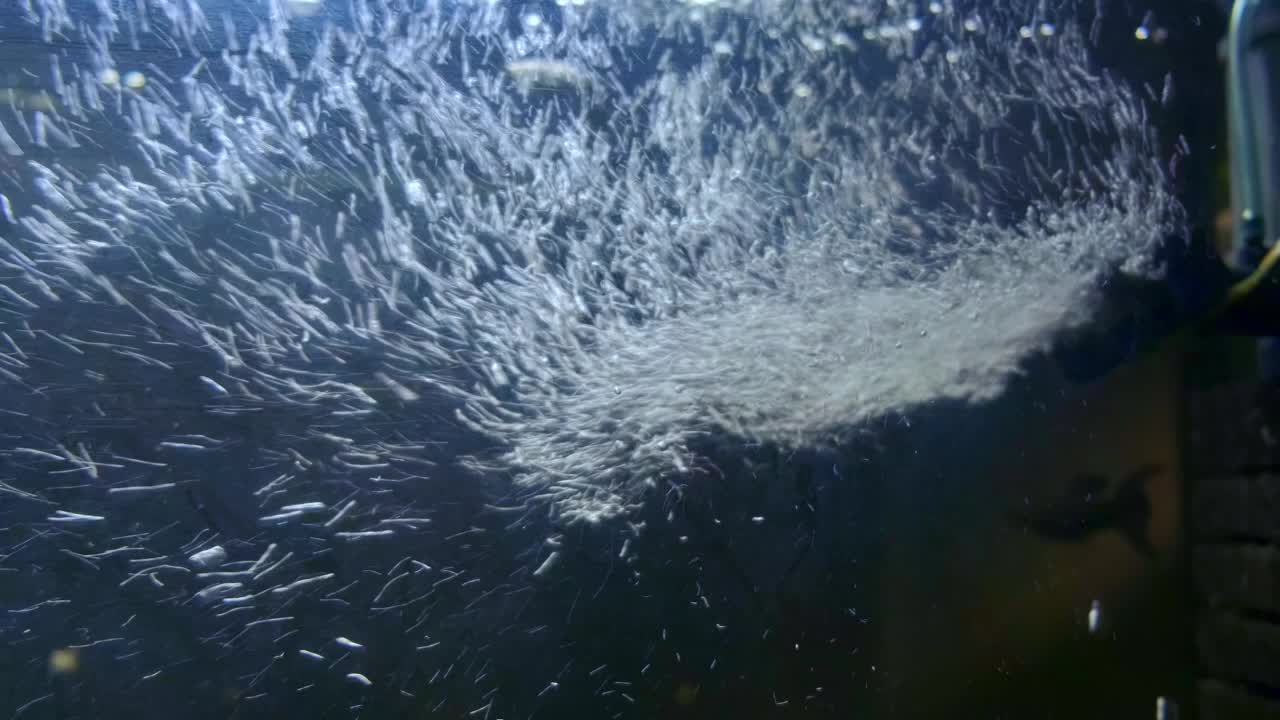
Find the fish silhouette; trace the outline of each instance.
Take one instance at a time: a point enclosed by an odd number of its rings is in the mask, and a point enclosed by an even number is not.
[[[1071,483],[1067,493],[1053,501],[1012,513],[1013,524],[1048,541],[1065,543],[1082,542],[1101,532],[1113,531],[1121,533],[1135,550],[1148,558],[1155,553],[1147,535],[1152,509],[1147,488],[1148,481],[1163,470],[1159,465],[1147,465],[1129,474],[1108,493],[1110,482],[1105,476],[1090,474],[1078,476]]]

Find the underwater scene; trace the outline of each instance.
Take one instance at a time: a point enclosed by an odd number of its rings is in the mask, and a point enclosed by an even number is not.
[[[8,0],[0,13],[0,720],[330,718],[1191,718],[1196,670],[1183,498],[1180,341],[1164,342],[1203,294],[1187,278],[1193,236],[1211,224],[1222,109],[1219,49],[1227,17],[1219,3],[1046,0]]]

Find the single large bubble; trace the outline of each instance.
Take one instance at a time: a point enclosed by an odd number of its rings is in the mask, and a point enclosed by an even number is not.
[[[588,600],[620,602],[641,574],[632,568],[647,504],[715,474],[711,445],[808,451],[840,446],[875,420],[940,400],[980,403],[997,395],[1026,359],[1090,316],[1102,278],[1156,273],[1152,253],[1182,220],[1157,157],[1142,97],[1092,65],[1075,16],[1045,17],[1035,3],[750,1],[529,3],[386,0],[255,2],[25,0],[28,57],[0,124],[5,182],[0,250],[0,451],[5,459],[0,510],[0,637],[14,652],[11,698],[30,718],[65,711],[102,718],[183,706],[200,716],[266,716],[299,706],[335,716],[404,708],[475,717],[526,716],[575,677],[604,716],[626,712],[644,667],[583,667],[603,651],[559,636]],[[611,537],[602,578],[633,578],[604,592],[573,581],[567,607],[537,600],[567,559],[566,541]],[[68,666],[94,662],[101,682],[87,689]],[[538,652],[555,659],[534,670],[521,657]]]

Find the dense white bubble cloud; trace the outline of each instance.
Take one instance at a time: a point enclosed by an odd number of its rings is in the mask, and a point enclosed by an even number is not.
[[[32,474],[0,489],[32,511],[9,519],[92,568],[123,563],[112,586],[194,604],[230,624],[218,641],[234,647],[248,627],[302,622],[283,610],[298,597],[345,602],[356,575],[308,563],[315,553],[359,558],[427,536],[459,548],[475,527],[420,499],[428,482],[474,483],[492,514],[549,513],[560,522],[614,520],[635,509],[655,482],[697,482],[703,437],[805,449],[834,444],[874,419],[939,400],[986,401],[1063,330],[1088,320],[1101,279],[1114,272],[1151,275],[1153,250],[1179,224],[1139,95],[1091,66],[1080,29],[1069,18],[1037,18],[1018,2],[962,13],[947,3],[852,2],[566,2],[538,9],[495,2],[269,2],[228,7],[170,0],[118,4],[28,0],[26,14],[50,61],[37,73],[57,105],[0,115],[8,225],[0,235],[0,373],[16,424],[4,452]],[[367,588],[370,608],[417,602],[464,571],[408,552]],[[191,503],[212,522],[195,537],[156,538],[155,510],[194,492]],[[554,575],[560,553],[526,559],[528,577]],[[204,424],[163,421],[192,396]],[[356,664],[338,676],[376,689],[382,679]],[[306,633],[301,658],[320,657],[325,638]],[[234,448],[253,448],[252,468],[228,466]],[[57,472],[100,484],[60,491]],[[109,524],[113,540],[70,532]],[[61,418],[70,430],[31,424],[30,417]]]

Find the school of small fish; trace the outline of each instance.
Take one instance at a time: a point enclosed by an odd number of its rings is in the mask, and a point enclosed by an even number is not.
[[[234,662],[239,701],[274,708],[296,693],[328,694],[357,714],[380,691],[453,716],[499,717],[528,699],[504,690],[495,660],[511,634],[471,635],[555,578],[568,559],[554,543],[518,546],[501,534],[541,523],[626,525],[620,565],[642,525],[625,521],[651,496],[711,472],[697,448],[710,437],[799,448],[835,444],[868,422],[938,400],[987,401],[1062,330],[1088,320],[1100,279],[1111,272],[1154,275],[1153,251],[1180,223],[1140,93],[1090,66],[1087,31],[1025,3],[781,0],[559,1],[541,6],[474,0],[252,0],[224,13],[197,0],[22,0],[34,51],[26,69],[45,85],[39,99],[0,108],[0,393],[0,638],[42,663],[56,651],[105,652],[137,681],[118,692],[148,703],[174,664]],[[633,669],[590,673],[619,717]],[[32,691],[20,709],[34,717],[60,701],[55,691]],[[179,632],[140,628],[159,609],[189,625]],[[399,647],[366,643],[393,621]],[[66,632],[22,634],[36,616]],[[55,592],[42,579],[57,571],[78,578]],[[222,689],[173,689],[183,701]],[[472,706],[452,705],[465,678]],[[558,673],[534,697],[564,690]],[[433,658],[408,672],[404,655]],[[297,688],[278,678],[315,677]]]

